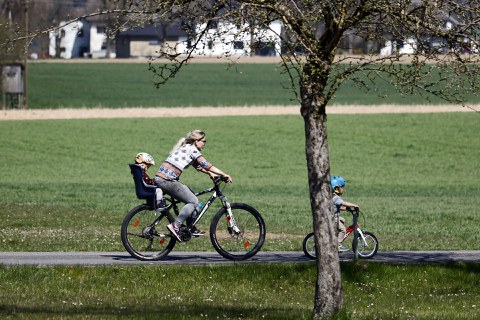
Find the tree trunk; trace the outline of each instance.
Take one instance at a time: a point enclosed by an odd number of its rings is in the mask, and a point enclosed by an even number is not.
[[[330,170],[326,123],[327,119],[325,108],[326,102],[322,95],[322,81],[317,77],[309,77],[308,67],[300,84],[302,103],[301,112],[304,119],[306,140],[306,152],[311,208],[313,216],[313,227],[315,235],[315,245],[317,249],[317,276],[313,315],[314,320],[331,316],[339,311],[343,303],[343,299],[336,230],[334,223],[332,197],[330,185]]]

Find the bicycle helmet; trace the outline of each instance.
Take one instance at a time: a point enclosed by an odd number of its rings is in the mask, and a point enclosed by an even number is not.
[[[331,179],[331,184],[332,190],[335,190],[335,188],[340,187],[345,187],[346,183],[345,179],[339,176],[332,176]]]
[[[153,156],[150,155],[150,154],[143,152],[136,154],[135,161],[137,163],[143,163],[151,165],[155,165],[155,162]]]

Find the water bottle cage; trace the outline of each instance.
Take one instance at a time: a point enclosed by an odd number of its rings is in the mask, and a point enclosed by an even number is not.
[[[202,210],[203,206],[203,203],[201,202],[199,202],[195,208],[192,214],[192,219],[195,221],[199,215]]]

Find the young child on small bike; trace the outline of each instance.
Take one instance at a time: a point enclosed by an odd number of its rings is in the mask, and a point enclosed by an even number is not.
[[[148,175],[148,170],[151,165],[155,165],[154,157],[149,154],[144,152],[141,152],[136,155],[135,159],[135,163],[139,165],[142,169],[143,173],[143,180],[145,184],[155,186],[155,180]],[[158,186],[156,189],[156,206],[157,210],[163,210],[166,206],[166,202],[163,196],[163,191]]]
[[[348,208],[359,208],[359,206],[353,203],[348,202],[343,200],[340,196],[343,194],[346,183],[345,179],[339,176],[331,176],[331,186],[333,194],[334,213],[338,228],[338,252],[345,252],[350,250],[342,244],[344,237],[346,233],[345,220],[340,214],[341,211],[347,211]]]

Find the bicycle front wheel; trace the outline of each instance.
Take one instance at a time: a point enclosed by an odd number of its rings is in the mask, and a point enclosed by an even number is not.
[[[305,254],[305,255],[311,259],[315,259],[316,257],[316,253],[314,237],[314,232],[307,234],[303,241],[302,247]]]
[[[121,227],[121,236],[122,242],[126,250],[134,257],[140,260],[158,260],[166,256],[173,248],[177,240],[171,236],[169,232],[167,232],[166,225],[170,223],[166,214],[156,212],[146,205],[139,205],[131,210],[126,216]]]
[[[358,256],[361,258],[366,259],[371,258],[377,253],[378,249],[378,241],[376,237],[373,233],[367,231],[363,231],[363,232],[365,239],[365,244],[360,235],[358,237]]]
[[[265,239],[266,230],[264,221],[259,212],[249,205],[238,203],[233,203],[231,207],[233,218],[229,217],[225,208],[220,209],[213,218],[210,228],[210,237],[213,246],[218,253],[229,260],[238,261],[247,259],[255,255],[261,248]]]

